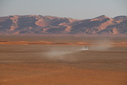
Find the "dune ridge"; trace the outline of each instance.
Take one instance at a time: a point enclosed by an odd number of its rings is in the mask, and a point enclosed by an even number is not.
[[[94,45],[92,46],[96,45],[95,46],[99,45],[106,46],[104,45],[109,45],[118,46],[127,47],[127,42],[120,42],[114,43],[116,42],[106,43],[95,43],[97,42],[93,43],[81,42],[67,43],[69,42],[56,42],[42,41],[37,41],[33,42],[27,41],[0,41],[0,44],[5,44],[12,45],[10,44],[19,45],[84,45],[89,46]]]

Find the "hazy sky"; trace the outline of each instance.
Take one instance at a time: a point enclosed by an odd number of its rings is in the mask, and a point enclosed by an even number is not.
[[[113,17],[121,15],[127,15],[127,0],[0,0],[0,16],[17,15],[30,15],[28,14],[37,15],[48,15],[62,17],[67,17],[79,19],[83,19],[96,17],[101,15],[105,15],[111,17]]]

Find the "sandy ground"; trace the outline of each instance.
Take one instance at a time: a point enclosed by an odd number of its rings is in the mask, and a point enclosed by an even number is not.
[[[121,46],[114,46],[106,48],[99,48],[95,49],[96,47],[89,46],[90,49],[87,51],[83,51],[81,50],[82,46],[76,45],[78,46],[62,45],[16,45],[12,44],[14,45],[0,45],[0,85],[127,85],[127,47]],[[114,42],[127,42],[124,40],[114,40]],[[55,40],[51,40],[52,43],[52,41],[56,42]],[[88,40],[86,41],[90,42],[92,41]],[[44,41],[49,41],[45,39]],[[75,42],[73,38],[72,40],[74,42]],[[70,43],[68,38],[68,42]],[[76,41],[77,43],[77,38]]]

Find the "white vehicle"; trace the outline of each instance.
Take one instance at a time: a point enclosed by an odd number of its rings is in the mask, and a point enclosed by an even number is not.
[[[82,49],[83,51],[88,50],[88,47],[84,46]]]

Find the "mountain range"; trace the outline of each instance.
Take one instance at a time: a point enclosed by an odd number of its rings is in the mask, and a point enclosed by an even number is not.
[[[61,17],[50,16],[34,15],[14,15],[10,16],[0,17],[0,34],[31,34],[29,35],[33,34],[37,34],[41,35],[42,34],[46,34],[50,35],[55,34],[55,35],[59,34],[66,35],[64,34],[75,35],[112,35],[127,34],[127,16],[117,16],[113,18],[108,17],[104,15],[99,16],[91,19],[76,19]]]

